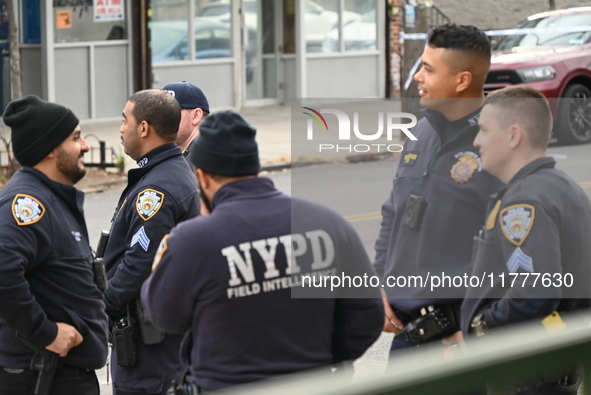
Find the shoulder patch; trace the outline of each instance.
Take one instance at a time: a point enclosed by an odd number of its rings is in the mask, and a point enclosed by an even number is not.
[[[459,183],[464,183],[470,180],[476,170],[481,171],[481,162],[480,158],[476,153],[469,151],[464,151],[456,154],[453,156],[458,160],[452,167],[450,171],[451,176],[453,180]]]
[[[164,194],[156,190],[152,189],[147,189],[138,193],[136,204],[136,209],[141,218],[145,221],[149,220],[152,217],[157,213],[162,206],[164,199]]]
[[[418,160],[419,152],[417,151],[408,151],[405,155],[404,153],[402,166],[407,166],[411,167],[415,165],[417,158]]]
[[[491,211],[486,222],[486,231],[490,230],[494,228],[496,222],[496,218],[500,210],[501,202],[501,200],[497,200],[496,204],[495,205]]]
[[[23,194],[17,194],[13,201],[13,215],[18,225],[21,226],[33,224],[39,221],[44,215],[46,210],[39,200],[31,196]]]
[[[513,244],[517,246],[521,246],[531,230],[535,216],[535,209],[533,206],[525,204],[518,205],[512,205],[501,210],[499,219],[502,231],[506,238]]]
[[[157,270],[156,269],[160,262],[164,253],[165,253],[168,247],[167,244],[167,239],[169,235],[170,234],[166,234],[163,238],[156,252],[151,271]]]

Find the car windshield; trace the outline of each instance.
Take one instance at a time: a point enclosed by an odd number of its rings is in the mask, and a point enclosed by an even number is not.
[[[579,45],[587,43],[591,40],[591,31],[564,32],[564,30],[555,32],[534,33],[517,35],[510,35],[503,38],[496,46],[494,50],[507,50],[516,47]],[[551,15],[546,17],[530,20],[523,21],[515,27],[516,29],[525,28],[538,28],[542,29],[561,28],[588,26],[591,30],[591,13],[576,13],[578,14],[558,15]]]

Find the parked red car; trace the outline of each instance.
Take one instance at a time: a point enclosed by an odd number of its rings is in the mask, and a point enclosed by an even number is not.
[[[560,100],[550,100],[554,116],[554,135],[560,144],[577,144],[591,142],[591,7],[576,7],[535,14],[517,24],[515,29],[533,28],[558,30],[556,31],[504,36],[493,48],[492,62],[485,86],[485,91],[490,91],[514,84],[526,84],[540,91],[548,98],[560,98]],[[589,31],[563,31],[568,27],[589,27]]]

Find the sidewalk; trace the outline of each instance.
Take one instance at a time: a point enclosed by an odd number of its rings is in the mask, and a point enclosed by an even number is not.
[[[292,148],[292,108],[291,104],[260,107],[254,107],[244,108],[238,112],[257,129],[256,139],[258,143],[260,160],[263,170],[271,171],[291,167],[292,161],[301,164],[312,162],[333,160],[337,156],[343,159],[344,155],[341,151],[335,154],[313,152],[302,150],[301,145]],[[133,160],[124,154],[119,129],[121,122],[120,118],[106,121],[83,121],[81,124],[83,135],[94,150],[85,156],[86,163],[99,162],[99,142],[104,140],[107,150],[107,162],[113,149],[114,154],[123,158],[126,170],[137,166]],[[376,115],[392,111],[400,111],[400,101],[380,99],[349,101],[335,99],[335,103],[323,101],[330,108],[336,106],[342,109],[349,107],[349,111],[361,112],[363,120],[359,122],[364,134],[371,134],[376,132]],[[89,172],[86,180],[82,180],[78,186],[86,192],[100,191],[107,188],[109,184],[115,182],[119,185],[120,179],[114,181],[112,177],[104,177],[96,176],[96,169]],[[335,138],[340,127],[331,114],[329,119],[330,133],[325,130],[319,130],[314,137],[314,141],[336,144],[341,143],[345,146],[352,141],[339,141]],[[384,155],[392,154],[383,150],[379,154],[360,151],[351,152],[346,159],[351,162],[383,159]],[[366,143],[379,143],[383,146],[392,143],[403,143],[402,138],[391,141],[385,141],[385,134],[380,138]],[[305,134],[306,115],[302,115],[296,122],[297,129]]]
[[[259,153],[262,165],[267,165],[279,163],[289,163],[291,159],[291,110],[289,105],[281,106],[275,106],[243,109],[240,114],[257,129],[257,139],[259,146]],[[105,141],[107,149],[114,148],[118,155],[124,156],[119,129],[122,121],[118,119],[111,120],[96,120],[82,121],[81,125],[84,136],[92,147],[98,147],[99,140]],[[98,161],[98,150],[95,154],[95,160]],[[134,164],[131,159],[126,158],[130,164]]]

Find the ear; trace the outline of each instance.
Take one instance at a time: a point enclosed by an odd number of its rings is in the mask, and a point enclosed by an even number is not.
[[[461,71],[463,72],[459,72],[456,76],[457,80],[456,92],[460,93],[466,91],[470,86],[472,82],[473,78],[473,76],[471,72],[467,71]]]
[[[196,110],[195,108],[191,114],[191,122],[195,127],[203,118],[204,113],[202,109],[198,108]]]
[[[141,135],[139,136],[144,138],[148,137],[149,133],[150,126],[145,120],[138,124],[138,134]]]
[[[211,181],[211,179],[207,173],[202,171],[201,169],[195,169],[195,174],[198,180],[199,184],[204,189],[205,189],[209,188]]]
[[[509,126],[509,144],[510,148],[514,149],[518,147],[523,141],[525,137],[525,131],[522,125],[517,122],[515,122]]]

